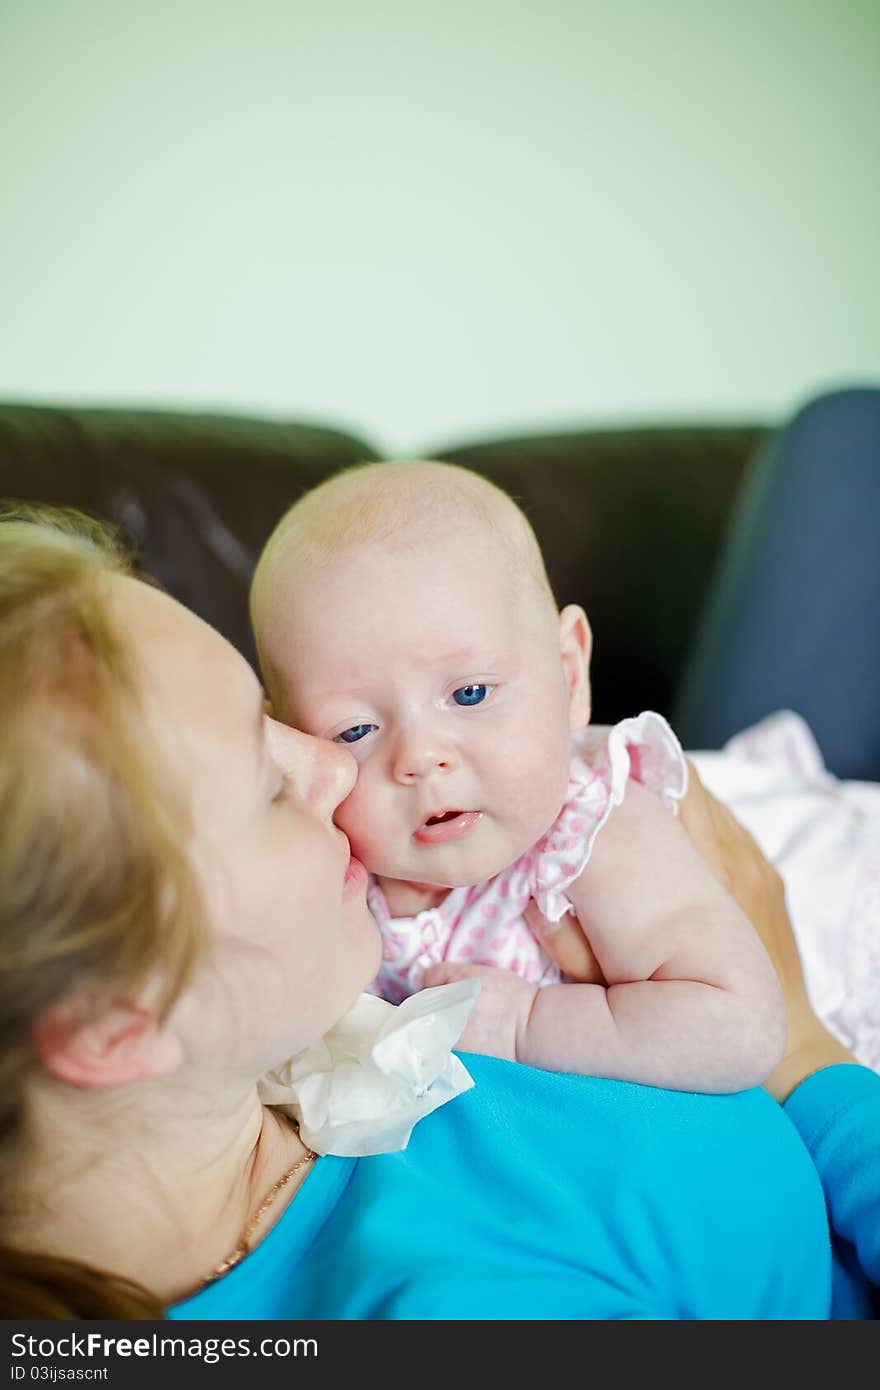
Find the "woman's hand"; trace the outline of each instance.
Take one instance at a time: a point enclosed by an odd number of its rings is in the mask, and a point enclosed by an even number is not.
[[[566,913],[558,924],[551,924],[547,922],[534,900],[530,900],[523,914],[530,929],[545,951],[556,963],[567,980],[585,983],[606,984],[605,978],[597,959],[574,913]]]
[[[782,1103],[802,1079],[825,1066],[836,1062],[856,1062],[854,1056],[821,1024],[809,1001],[797,947],[786,905],[783,881],[749,834],[726,807],[706,789],[689,760],[689,787],[680,807],[680,818],[692,841],[757,930],[777,972],[785,1000],[788,1022],[788,1046],[785,1056],[765,1082],[765,1088]]]

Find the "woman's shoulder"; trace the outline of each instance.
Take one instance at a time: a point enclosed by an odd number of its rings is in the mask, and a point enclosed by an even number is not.
[[[543,1072],[488,1057],[466,1056],[476,1087],[419,1123],[405,1151],[354,1161],[322,1160],[266,1244],[262,1262],[272,1275],[261,1280],[261,1246],[234,1274],[260,1288],[258,1316],[312,1318],[759,1318],[828,1316],[830,1259],[822,1193],[809,1157],[779,1107],[760,1090],[721,1097],[670,1092],[619,1082]],[[229,1316],[235,1293],[231,1286],[219,1312],[207,1304],[177,1316]],[[289,1274],[281,1277],[286,1242]]]
[[[584,1251],[593,1251],[587,1263],[623,1292],[615,1312],[609,1308],[608,1295],[590,1281],[572,1294],[594,1302],[594,1310],[580,1316],[629,1316],[625,1307],[641,1307],[636,1316],[711,1317],[827,1317],[830,1286],[830,1253],[822,1188],[810,1157],[780,1107],[761,1088],[725,1095],[670,1091],[625,1082],[546,1072],[489,1058],[465,1057],[477,1085],[432,1128],[414,1136],[442,1171],[453,1165],[455,1152],[479,1153],[478,1179],[469,1183],[463,1200],[472,1202],[475,1219],[490,1190],[494,1206],[534,1232],[545,1231],[560,1259],[584,1266]]]

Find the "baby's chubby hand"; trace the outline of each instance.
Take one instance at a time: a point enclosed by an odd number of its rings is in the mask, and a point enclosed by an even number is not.
[[[444,962],[426,969],[424,976],[424,987],[436,986],[464,979],[479,978],[481,989],[465,1029],[456,1046],[456,1050],[485,1054],[513,1061],[524,1060],[524,1043],[532,1008],[539,989],[510,972],[495,967]]]

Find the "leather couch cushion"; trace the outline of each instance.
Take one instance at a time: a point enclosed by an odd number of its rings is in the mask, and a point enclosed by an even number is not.
[[[606,723],[650,706],[668,714],[684,658],[714,566],[728,510],[759,428],[605,430],[467,444],[424,455],[455,461],[484,474],[517,497],[535,527],[558,600],[583,604],[594,629],[594,720]],[[247,619],[247,586],[257,555],[278,518],[303,490],[345,465],[377,457],[370,444],[334,429],[225,416],[172,412],[0,405],[0,496],[73,506],[121,523],[134,542],[143,568],[255,660]]]
[[[302,491],[341,467],[376,457],[369,446],[349,435],[329,429],[240,418],[168,412],[70,409],[0,406],[0,497],[70,506],[121,524],[135,545],[142,569],[161,581],[166,589],[223,633],[254,665],[257,661],[248,623],[247,598],[250,577],[262,546],[280,516]]]

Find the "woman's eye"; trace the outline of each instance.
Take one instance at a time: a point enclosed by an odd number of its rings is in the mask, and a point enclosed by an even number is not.
[[[452,698],[459,706],[468,707],[477,705],[485,700],[491,688],[485,684],[469,684],[455,690]]]
[[[355,743],[359,741],[372,731],[376,726],[369,724],[360,724],[344,731],[336,737],[333,741],[338,743],[349,744]]]

